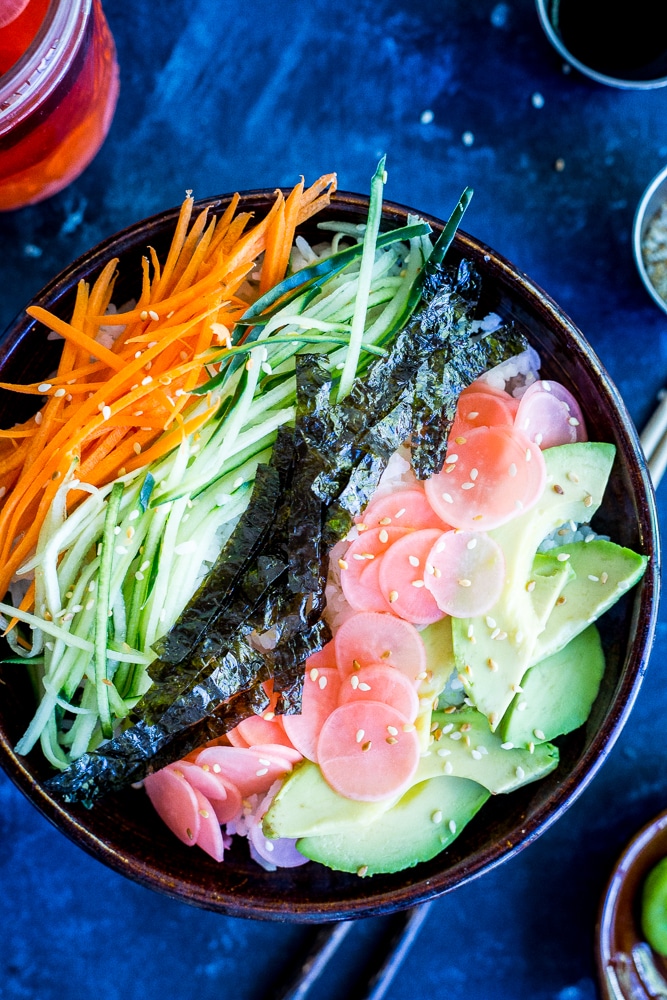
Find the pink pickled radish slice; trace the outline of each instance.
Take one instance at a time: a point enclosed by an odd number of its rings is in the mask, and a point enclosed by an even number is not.
[[[325,780],[338,793],[348,798],[361,801],[378,801],[398,793],[407,786],[417,767],[420,751],[419,742],[415,728],[402,714],[392,707],[379,702],[356,700],[341,705],[325,720],[318,744],[319,765]]]
[[[387,598],[393,613],[414,624],[430,624],[442,618],[443,614],[425,585],[424,576],[427,556],[442,533],[439,529],[423,529],[411,533],[395,541],[383,557],[379,573],[379,580],[382,592]]]
[[[459,399],[469,393],[481,392],[490,395],[503,399],[507,399],[511,400],[515,410],[516,410],[519,401],[509,394],[506,390],[487,381],[483,376],[476,379],[461,391]]]
[[[344,678],[358,667],[380,662],[393,667],[405,674],[412,683],[418,684],[426,666],[426,650],[422,639],[414,625],[393,615],[373,612],[359,612],[346,620],[339,629],[334,638],[338,668]]]
[[[356,539],[351,542],[343,557],[339,560],[341,585],[345,599],[356,610],[378,610],[367,607],[368,602],[377,602],[374,593],[369,594],[361,579],[364,571],[372,560],[386,552],[392,543],[409,529],[382,527],[363,531]]]
[[[211,804],[215,812],[218,822],[223,825],[239,818],[243,811],[243,803],[241,794],[237,787],[233,783],[226,780],[222,775],[218,775],[226,790],[226,799],[210,799]]]
[[[479,426],[513,426],[518,406],[518,402],[507,393],[502,392],[494,393],[483,391],[474,392],[469,390],[461,395],[458,402],[454,421],[450,432],[449,439],[451,446],[455,445],[457,437],[464,436],[472,429]]]
[[[167,767],[147,776],[144,780],[144,787],[157,813],[170,830],[186,845],[193,846],[199,834],[201,822],[197,792],[187,781],[183,774],[172,767]]]
[[[221,827],[212,804],[199,790],[194,788],[197,800],[200,825],[196,840],[197,845],[218,862],[223,861],[224,849]]]
[[[584,418],[578,403],[572,394],[560,383],[549,380],[540,380],[530,386],[522,397],[516,417],[516,426],[532,441],[543,449],[569,443],[588,440]]]
[[[443,534],[433,547],[427,558],[425,581],[439,608],[454,617],[472,617],[483,614],[493,606],[501,594],[505,577],[505,562],[502,550],[495,540],[485,533],[460,530],[453,530]]]
[[[419,709],[419,698],[415,687],[405,675],[394,668],[383,663],[365,666],[346,677],[340,687],[339,704],[344,704],[350,701],[361,700],[379,701],[394,708],[411,722],[416,719]]]
[[[243,748],[218,746],[205,748],[197,757],[197,764],[201,765],[208,764],[215,773],[221,773],[227,781],[236,785],[242,797],[267,791],[273,782],[288,773],[292,766],[288,760],[258,748]]]
[[[426,493],[433,507],[455,527],[471,530],[489,530],[505,523],[532,506],[542,493],[546,482],[546,468],[541,451],[519,429],[503,427],[478,427],[469,432],[455,444],[449,443],[444,469],[454,466],[452,471],[438,473],[425,482]]]
[[[336,667],[335,648],[332,640],[316,652],[311,654],[306,661],[306,669],[325,667]]]
[[[268,755],[278,758],[291,764],[297,763],[302,760],[303,756],[295,747],[279,744],[267,744],[257,744],[253,749],[264,756]]]
[[[262,830],[261,823],[252,823],[249,829],[248,838],[258,855],[267,862],[277,868],[289,868],[301,866],[309,860],[296,849],[296,840],[284,838],[272,840],[266,837]]]
[[[180,761],[168,766],[177,773],[182,773],[189,784],[200,792],[208,799],[217,799],[224,801],[227,796],[227,788],[220,774],[213,772],[209,765],[203,766],[185,761]]]
[[[360,578],[360,584],[363,588],[363,611],[369,611],[391,613],[391,607],[383,594],[380,582],[380,568],[384,557],[380,555],[370,562],[363,571]]]
[[[248,748],[249,744],[243,737],[240,732],[238,726],[231,730],[227,734],[230,744],[235,747]]]
[[[248,746],[265,743],[282,744],[286,746],[292,746],[291,742],[284,729],[282,717],[278,716],[268,719],[263,716],[253,715],[241,721],[236,728],[246,742]]]
[[[444,531],[443,523],[429,503],[422,487],[413,487],[382,496],[375,500],[371,500],[361,519],[362,523],[368,528],[397,527],[414,530],[426,528],[439,528]]]
[[[310,667],[306,672],[303,689],[301,714],[283,716],[284,731],[296,749],[305,757],[317,763],[317,743],[322,724],[337,705],[341,680],[341,676],[337,668],[325,667]]]

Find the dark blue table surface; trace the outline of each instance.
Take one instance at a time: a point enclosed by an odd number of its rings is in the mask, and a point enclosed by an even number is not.
[[[634,209],[643,189],[667,159],[667,91],[621,91],[600,86],[566,70],[541,33],[532,0],[420,3],[415,0],[282,1],[198,0],[105,0],[105,9],[117,42],[122,84],[118,109],[108,140],[92,166],[68,189],[48,202],[0,217],[0,330],[56,272],[96,242],[133,221],[179,203],[188,187],[202,197],[243,188],[273,187],[336,169],[341,189],[365,192],[379,155],[388,154],[388,198],[446,217],[465,184],[476,190],[464,227],[505,255],[550,293],[580,327],[616,382],[638,427],[643,425],[667,376],[667,320],[643,289],[633,263],[630,239]],[[0,999],[13,1000],[156,998],[261,1000],[269,997],[313,933],[306,927],[241,920],[203,912],[147,891],[92,860],[53,828],[0,773]],[[595,912],[612,864],[632,834],[667,804],[665,752],[667,613],[662,614],[648,672],[629,721],[603,768],[565,816],[519,856],[433,904],[422,933],[395,981],[390,995],[505,1000],[592,1000],[596,995],[593,955]],[[382,928],[380,921],[362,921],[340,968],[346,986],[322,985],[319,997],[355,996],[355,978]]]

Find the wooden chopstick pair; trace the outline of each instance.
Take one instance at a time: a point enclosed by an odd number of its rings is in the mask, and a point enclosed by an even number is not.
[[[399,968],[413,944],[427,916],[431,902],[427,902],[395,914],[396,929],[383,947],[381,963],[368,978],[365,991],[359,1000],[383,1000]],[[318,932],[312,947],[303,960],[295,975],[272,1000],[304,1000],[316,984],[351,930],[359,922],[350,920],[327,925]]]
[[[640,436],[640,440],[647,462],[648,468],[654,487],[658,486],[667,468],[667,389],[662,389],[658,394],[658,404],[646,425]]]

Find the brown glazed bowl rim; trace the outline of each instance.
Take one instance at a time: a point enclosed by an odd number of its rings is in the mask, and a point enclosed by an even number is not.
[[[494,250],[464,232],[458,232],[450,253],[453,260],[465,256],[474,262],[491,294],[490,305],[538,329],[546,344],[553,339],[554,350],[543,358],[550,378],[576,368],[582,391],[591,394],[593,418],[617,444],[619,491],[616,500],[631,505],[630,515],[616,526],[628,523],[632,543],[651,555],[646,574],[627,599],[621,625],[608,629],[624,650],[603,716],[591,731],[568,739],[563,753],[571,763],[547,785],[551,776],[506,796],[494,796],[448,850],[431,861],[395,875],[361,879],[312,864],[268,874],[233,849],[220,866],[185,846],[159,828],[131,790],[121,794],[135,796],[130,810],[100,803],[91,811],[61,803],[50,796],[43,786],[44,769],[33,757],[19,758],[12,749],[18,733],[14,716],[0,709],[0,764],[29,800],[61,831],[101,862],[143,885],[202,908],[250,918],[313,923],[387,913],[428,900],[465,883],[517,854],[560,817],[589,783],[608,754],[630,712],[646,668],[656,622],[659,586],[659,545],[654,493],[634,426],[619,393],[583,335],[545,292]],[[56,276],[32,301],[47,307],[70,302],[78,280],[97,273],[110,258],[125,254],[137,257],[173,228],[178,207],[142,221],[105,240]],[[16,357],[33,358],[27,347],[38,335],[36,322],[21,314],[0,341],[0,370],[11,368]],[[347,192],[337,192],[327,213],[317,218],[365,219],[368,197]],[[420,215],[438,232],[443,221],[393,202],[385,202],[383,216],[390,227],[405,224],[408,214]],[[240,209],[265,212],[275,195],[274,189],[243,192]],[[197,201],[196,207],[223,211],[231,195]]]
[[[620,996],[630,1000],[649,1000],[653,996],[639,974],[632,955],[633,948],[645,942],[641,929],[641,894],[644,881],[655,864],[667,857],[667,811],[663,811],[642,827],[627,844],[613,868],[600,903],[595,938],[595,955],[598,978],[604,1000],[617,1000]],[[653,953],[653,961],[662,977],[667,977],[667,959]]]

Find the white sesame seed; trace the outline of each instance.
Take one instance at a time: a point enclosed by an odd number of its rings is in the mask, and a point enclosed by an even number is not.
[[[463,735],[460,731],[456,731],[451,733],[449,738],[454,741],[458,741],[462,739]]]
[[[420,560],[416,556],[412,555],[409,556],[409,561],[410,565],[414,567],[418,567],[420,564]]]
[[[491,629],[493,629],[497,627],[497,623],[495,619],[490,616],[487,615],[485,619],[486,625]]]
[[[527,463],[531,460],[532,456],[531,450],[528,447],[525,452],[525,459]]]
[[[497,627],[492,630],[490,637],[492,639],[496,639],[499,635],[501,631],[499,627]]]
[[[364,737],[365,733],[364,729],[359,729],[356,734],[355,738],[357,743],[361,743]]]
[[[467,415],[467,419],[471,421],[476,419],[479,415],[479,411],[470,411]]]
[[[104,420],[108,420],[111,416],[111,410],[110,406],[106,405],[102,408],[102,415]]]
[[[514,748],[514,744],[508,741],[501,744],[501,748],[505,750],[510,750]]]
[[[534,733],[535,738],[538,740],[545,740],[545,735],[543,731],[539,729],[534,729],[533,733]]]
[[[472,468],[470,471],[469,476],[470,474],[470,479],[474,481],[478,478],[479,473],[477,468]]]
[[[387,727],[387,731],[390,735],[394,736],[398,735],[398,729],[392,725],[388,725]]]
[[[543,436],[541,433],[537,433],[534,438],[534,442],[539,446],[537,447],[541,446],[543,440]]]
[[[454,728],[454,727],[453,723],[451,723],[446,725],[446,726],[442,728],[442,735],[446,735],[450,733]]]
[[[523,768],[519,766],[517,766],[515,770],[515,774],[518,779],[521,780],[525,777],[525,772]]]
[[[441,810],[437,810],[432,813],[431,817],[431,821],[436,825],[442,823],[443,814]]]
[[[455,821],[451,819],[448,824],[448,827],[452,835],[456,834],[457,829],[457,825]]]
[[[156,322],[159,321],[159,317],[158,313],[154,310],[149,310],[148,314],[151,319],[152,320]]]
[[[422,579],[417,579],[412,581],[412,586],[416,588],[423,588],[425,585],[425,581]]]
[[[405,513],[405,508],[403,507],[398,510],[394,515],[395,518],[399,518],[403,516]]]
[[[453,464],[457,462],[459,458],[458,454],[449,454],[445,459],[445,464]]]
[[[314,667],[310,669],[309,675],[310,679],[314,682],[316,681],[319,675],[319,672],[317,668]]]
[[[528,707],[526,701],[522,701],[517,704],[517,711],[525,711]]]
[[[46,393],[52,388],[52,384],[48,383],[43,383],[38,386],[38,392],[42,393]]]
[[[475,749],[474,748],[471,752],[471,756],[476,760],[481,760],[483,755],[482,754],[479,750]]]
[[[443,758],[451,755],[451,751],[443,748],[444,749],[438,749],[436,752],[438,757],[443,757]]]
[[[474,488],[475,484],[474,482],[466,482],[461,485],[461,489],[464,490],[469,490],[473,488]]]
[[[569,560],[570,556],[568,553],[558,553],[557,557],[557,561],[564,562],[568,560]]]
[[[387,542],[389,538],[388,533],[385,529],[382,529],[379,534],[379,539],[383,544]]]
[[[43,415],[41,411],[37,413],[36,413],[34,417],[35,423],[39,425],[41,424],[43,419]]]
[[[394,603],[398,599],[399,595],[397,591],[395,590],[391,590],[393,591],[390,591],[388,599],[390,603]]]
[[[444,769],[443,769],[445,774],[452,774],[453,770],[453,766],[451,762],[447,761],[445,764]]]
[[[371,690],[371,686],[365,682],[361,682],[358,686],[358,690],[366,692]],[[320,681],[320,687],[322,687],[323,686]]]
[[[599,582],[600,578],[598,576],[591,574],[588,575],[588,580],[594,582]]]
[[[267,774],[268,773],[268,769],[266,766],[265,768],[261,768],[255,772],[257,777],[261,777]]]
[[[323,690],[327,685],[327,677],[325,676],[321,676],[318,681],[318,685],[321,690]]]
[[[359,679],[357,675],[353,674],[350,678],[350,683],[352,688],[354,689],[358,688],[359,684]]]
[[[454,502],[452,496],[448,493],[444,492],[446,493],[442,493],[442,497],[445,501],[446,502],[451,504]]]
[[[468,541],[466,546],[468,550],[472,550],[476,547],[477,543],[477,538],[473,538]]]

